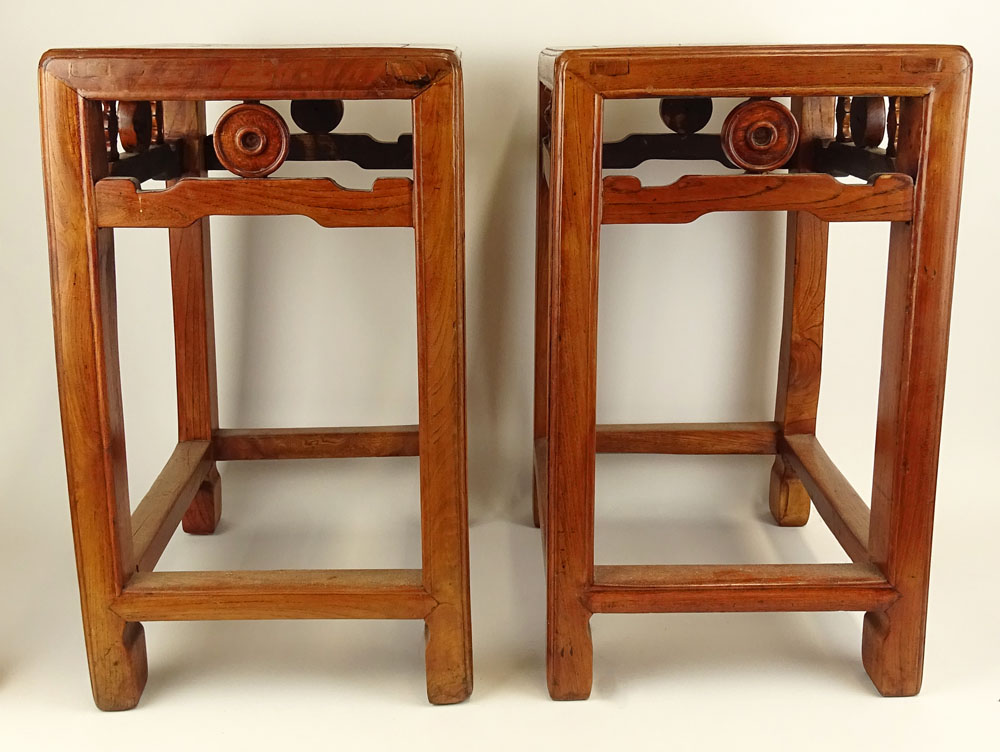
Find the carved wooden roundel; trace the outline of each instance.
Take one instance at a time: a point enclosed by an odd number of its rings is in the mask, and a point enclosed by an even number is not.
[[[215,129],[213,139],[215,150],[221,164],[228,170],[242,177],[263,177],[277,170],[287,158],[289,142],[289,130],[281,115],[271,107],[257,103],[243,103],[231,107],[220,117]]]
[[[776,101],[764,99],[752,99],[737,106],[726,118],[721,132],[722,146],[727,157],[737,166],[752,172],[764,172],[779,168],[786,164],[794,153],[798,143],[799,131],[797,121],[786,107]]]

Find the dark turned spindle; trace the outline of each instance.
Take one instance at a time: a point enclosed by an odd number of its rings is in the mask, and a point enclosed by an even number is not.
[[[849,142],[852,140],[851,135],[851,110],[852,98],[848,96],[842,96],[837,98],[836,109],[836,140],[839,142]]]
[[[864,148],[874,148],[880,145],[885,135],[886,127],[886,106],[884,97],[854,97],[851,102],[850,113],[850,128],[851,138],[855,145]]]
[[[152,125],[151,132],[151,144],[164,144],[164,122],[163,101],[151,100],[150,103]]]
[[[898,143],[898,134],[901,97],[889,97],[887,128],[888,141],[886,151],[887,155],[891,157],[895,157]]]
[[[329,133],[337,127],[342,120],[344,113],[344,105],[342,101],[334,99],[332,100],[292,100],[291,105],[291,116],[294,123],[306,133],[317,134]]]
[[[118,144],[119,133],[116,106],[115,101],[102,101],[102,107],[103,119],[104,123],[105,143],[108,161],[113,163],[119,159]]]
[[[706,97],[692,97],[688,98],[674,97],[662,98],[659,107],[660,118],[669,129],[677,133],[686,135],[696,133],[704,128],[711,118],[713,110],[712,98]]]
[[[149,101],[120,101],[117,109],[119,136],[123,150],[128,153],[140,153],[145,151],[151,146],[153,131],[153,111]]]

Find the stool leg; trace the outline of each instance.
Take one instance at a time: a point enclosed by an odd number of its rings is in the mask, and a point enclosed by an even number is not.
[[[414,203],[416,238],[420,472],[423,586],[439,602],[426,621],[426,663],[428,700],[438,705],[463,701],[472,691],[472,654],[469,592],[466,454],[464,300],[464,153],[461,73],[457,67],[424,90],[414,99]]]
[[[552,119],[552,222],[550,226],[552,277],[549,334],[548,474],[547,519],[545,523],[548,596],[547,603],[547,671],[549,692],[553,699],[587,699],[592,687],[593,649],[589,623],[591,614],[582,601],[594,577],[594,494],[596,443],[596,355],[598,246],[600,226],[600,166],[594,162],[601,149],[602,99],[584,81],[564,73],[555,83]]]
[[[113,232],[96,226],[93,183],[107,173],[101,102],[84,99],[46,72],[41,73],[43,139],[57,369],[69,495],[85,635],[93,695],[97,706],[104,710],[122,710],[136,706],[148,676],[143,625],[124,621],[110,608],[134,570],[118,355]]]
[[[542,147],[542,140],[549,132],[547,112],[551,105],[551,91],[539,83],[538,124],[538,154],[536,208],[536,273],[534,383],[534,442],[547,437],[548,402],[549,275],[549,248],[548,239],[549,217],[549,190],[543,167],[545,151]],[[540,527],[539,493],[536,484],[536,474],[532,472],[532,498],[533,520],[535,527]],[[533,442],[532,451],[533,462],[535,454]]]
[[[785,434],[815,433],[820,384],[828,240],[828,224],[807,212],[789,212],[787,220],[784,305],[775,418]],[[797,155],[796,168],[805,171],[813,169],[813,145],[817,140],[833,137],[835,122],[835,100],[831,97],[793,97],[792,112],[799,122],[802,146]],[[775,521],[781,526],[800,526],[806,524],[810,511],[810,499],[802,483],[778,455],[772,467],[769,494],[769,506]]]
[[[215,342],[209,219],[204,218],[185,228],[170,228],[169,233],[174,324],[179,440],[211,440],[218,423]],[[205,176],[204,139],[206,127],[204,102],[164,102],[165,138],[184,140],[183,176]],[[181,523],[186,533],[209,534],[214,532],[221,516],[221,480],[214,464],[185,514]]]
[[[897,163],[900,170],[918,176],[912,223],[893,223],[891,230],[876,439],[869,548],[872,557],[900,596],[885,612],[870,612],[865,617],[862,650],[864,666],[882,695],[909,696],[919,692],[922,675],[933,517],[958,219],[970,69],[939,83],[931,97],[902,99]]]

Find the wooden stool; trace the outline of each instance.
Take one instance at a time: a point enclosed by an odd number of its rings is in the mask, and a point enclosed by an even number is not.
[[[547,50],[540,57],[538,221],[534,458],[536,518],[543,530],[548,592],[547,664],[549,692],[554,699],[584,699],[591,693],[593,652],[589,623],[592,613],[865,610],[862,650],[864,666],[883,695],[915,695],[921,683],[933,511],[971,63],[963,48],[935,46],[890,47],[756,47]],[[684,223],[712,211],[788,211],[785,298],[775,422],[728,424],[595,425],[598,244],[601,224]],[[774,454],[769,507],[779,525],[804,525],[811,500],[853,564],[721,566],[594,566],[595,453]],[[833,221],[889,221],[891,230],[871,511],[830,460],[815,436],[820,370],[828,227]],[[660,115],[673,133],[634,136],[617,143],[602,143],[602,111],[605,98],[662,98]],[[747,173],[685,177],[671,185],[643,187],[635,177],[602,177],[602,168],[627,168],[649,159],[713,159]],[[751,98],[733,109],[719,135],[700,134],[712,112],[712,97]],[[791,111],[767,97],[791,96]],[[847,174],[868,182],[848,184],[835,179]],[[888,149],[878,149],[888,125]]]
[[[472,688],[467,522],[464,345],[464,184],[461,68],[455,52],[436,48],[348,48],[75,50],[48,52],[40,62],[41,112],[58,376],[70,499],[87,649],[95,702],[105,711],[135,707],[147,679],[143,620],[335,618],[424,619],[428,698],[435,704],[465,700]],[[308,216],[324,227],[414,227],[416,248],[419,426],[236,430],[218,428],[208,215],[293,215]],[[221,511],[217,461],[236,460],[392,456],[420,456],[422,568],[411,570],[152,572],[178,522],[190,533],[213,533]],[[179,443],[149,492],[130,515],[117,348],[114,227],[169,227],[176,347]],[[412,99],[414,133],[387,144],[365,135],[331,133],[341,119],[344,99]],[[347,190],[326,178],[264,178],[286,160],[347,159],[369,168],[413,168],[413,179],[377,179],[371,190]],[[244,100],[221,116],[213,136],[206,136],[204,100]],[[259,100],[293,100],[292,117],[305,133],[291,134],[282,116]],[[140,184],[150,178],[168,180],[166,191],[142,190]],[[227,168],[241,178],[206,178],[207,171]]]

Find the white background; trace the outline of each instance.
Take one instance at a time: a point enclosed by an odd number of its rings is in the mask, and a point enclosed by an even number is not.
[[[998,419],[996,172],[998,11],[992,2],[750,3],[415,2],[175,2],[134,5],[4,2],[0,50],[4,170],[0,193],[0,748],[9,749],[212,748],[478,749],[497,748],[774,748],[994,749],[1000,723],[1000,609],[996,579]],[[424,701],[422,625],[411,622],[313,622],[148,624],[149,683],[137,710],[103,715],[91,702],[78,606],[57,407],[37,127],[35,65],[48,47],[181,43],[342,43],[406,41],[460,45],[466,81],[469,449],[475,692],[462,706],[434,709]],[[860,614],[595,616],[596,685],[587,703],[552,703],[544,683],[544,592],[538,535],[530,520],[536,56],[546,45],[933,42],[965,44],[976,63],[941,460],[924,690],[916,699],[879,699],[860,665]],[[322,230],[304,218],[213,219],[220,410],[224,426],[341,425],[416,422],[412,239],[410,230]],[[610,228],[603,232],[598,415],[601,422],[766,420],[772,417],[782,285],[782,215],[714,215],[685,226]],[[223,466],[224,521],[214,538],[176,537],[161,562],[161,569],[419,566],[416,459],[233,464]],[[600,457],[598,464],[598,563],[809,562],[845,560],[816,515],[805,529],[779,529],[767,520],[767,458]],[[887,231],[882,225],[833,228],[819,437],[863,497],[869,496]],[[166,230],[118,232],[119,306],[131,497],[137,504],[176,440]],[[384,139],[409,130],[406,104],[349,104],[342,131],[369,131]],[[607,137],[660,128],[652,100],[608,108]],[[640,171],[646,180],[672,181],[676,168],[652,162]],[[372,179],[349,165],[331,172],[350,186]]]

